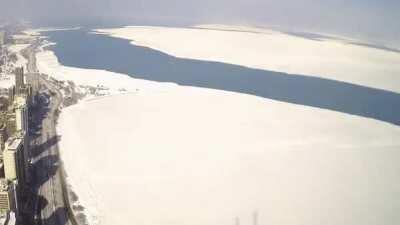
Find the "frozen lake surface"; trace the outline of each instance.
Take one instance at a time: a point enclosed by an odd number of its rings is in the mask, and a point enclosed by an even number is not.
[[[42,51],[37,54],[39,70],[61,80],[72,80],[77,84],[127,89],[128,93],[88,100],[62,110],[56,131],[61,135],[60,148],[69,183],[78,195],[91,224],[108,225],[142,224],[147,225],[233,225],[238,217],[241,225],[252,225],[252,214],[257,211],[259,224],[290,225],[352,224],[373,225],[399,225],[400,195],[400,145],[398,82],[389,72],[396,72],[396,66],[391,65],[398,57],[385,52],[364,56],[366,49],[343,48],[337,58],[322,58],[331,61],[350,57],[349,66],[355,73],[343,77],[336,71],[305,76],[274,72],[254,67],[253,63],[265,61],[252,55],[269,55],[259,48],[270,48],[265,38],[295,46],[303,39],[272,35],[267,36],[262,32],[239,32],[235,29],[223,29],[217,32],[209,29],[173,29],[157,27],[132,27],[111,31],[112,35],[123,36],[126,40],[88,33],[84,30],[49,32],[51,41],[58,42],[53,51]],[[289,60],[300,74],[303,62],[315,65],[304,69],[324,70],[320,57],[312,57],[313,51],[303,52],[311,61],[299,61],[286,52],[275,51],[277,58]],[[304,39],[306,48],[322,43],[336,50],[339,44]],[[202,46],[195,45],[190,40],[201,40]],[[172,85],[156,81],[174,82],[181,85]],[[237,48],[237,41],[248,39]],[[380,70],[387,70],[388,74],[380,76]],[[228,54],[230,48],[238,55]],[[363,75],[366,67],[371,74]],[[134,40],[139,44],[131,45],[130,40]],[[376,65],[369,58],[376,58]]]

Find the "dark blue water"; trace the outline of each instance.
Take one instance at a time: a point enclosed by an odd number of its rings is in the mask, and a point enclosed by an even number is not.
[[[400,125],[400,94],[388,91],[361,86],[327,79],[255,69],[224,63],[177,58],[161,52],[144,47],[134,46],[126,40],[88,33],[86,30],[77,30],[73,31],[65,31],[47,32],[50,41],[58,43],[52,48],[62,64],[67,66],[92,69],[101,69],[130,75],[131,77],[162,82],[172,82],[184,85],[211,88],[250,94],[280,101],[332,110],[349,114],[376,119],[394,124]]]

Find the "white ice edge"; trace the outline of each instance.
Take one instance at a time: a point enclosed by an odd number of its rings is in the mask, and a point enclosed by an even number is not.
[[[263,33],[232,32],[220,30],[210,30],[190,28],[158,27],[150,26],[128,26],[123,28],[107,29],[94,29],[96,33],[129,40],[133,44],[150,48],[161,51],[176,57],[227,63],[245,66],[251,68],[282,72],[286,73],[313,76],[351,83],[400,93],[400,54],[364,46],[352,45],[335,40],[316,41],[290,35],[272,30],[262,29]],[[233,29],[243,29],[240,27],[233,27]],[[230,26],[223,26],[224,30]],[[251,30],[256,28],[247,28]]]

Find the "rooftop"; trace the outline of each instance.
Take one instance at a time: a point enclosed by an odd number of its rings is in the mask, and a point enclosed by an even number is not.
[[[8,190],[8,181],[6,179],[2,178],[0,180],[0,191],[4,191]]]
[[[15,102],[17,106],[22,106],[22,107],[26,105],[26,98],[24,96],[20,96],[20,95],[16,97]]]
[[[8,145],[7,149],[10,150],[14,150],[18,149],[18,148],[21,144],[22,143],[22,139],[20,138],[17,138],[13,139],[9,139],[7,142],[7,147]]]

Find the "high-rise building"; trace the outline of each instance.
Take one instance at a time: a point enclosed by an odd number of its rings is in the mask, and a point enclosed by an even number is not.
[[[15,100],[15,104],[16,122],[16,130],[22,132],[23,136],[24,135],[28,132],[28,114],[26,98],[23,96],[17,96]]]
[[[20,185],[21,182],[21,184],[25,182],[25,172],[24,161],[23,142],[21,138],[16,138],[14,139],[10,138],[6,143],[5,151],[3,153],[4,166],[5,178],[10,181],[12,181],[17,180]]]
[[[5,145],[6,140],[8,139],[7,128],[7,127],[6,123],[2,123],[4,124],[0,125],[0,150],[1,152],[4,151]]]
[[[24,71],[23,67],[18,67],[20,68],[16,68],[14,72],[15,74],[15,82],[16,94],[22,94],[22,90],[23,91],[25,86],[24,79]]]
[[[22,139],[21,155],[20,157],[22,164],[22,165],[26,165],[27,161],[26,163],[24,160],[29,158],[28,154],[27,147],[29,144],[28,118],[28,107],[26,97],[26,95],[22,95],[20,96],[16,96],[15,101],[14,99],[15,119],[15,128],[17,136]],[[21,167],[21,170],[25,170],[24,174],[28,176],[24,176],[24,182],[29,180],[29,172],[27,167]]]
[[[31,106],[36,105],[37,95],[39,88],[39,73],[29,73],[25,75],[25,80],[27,84],[26,86],[28,86],[28,105]]]
[[[8,91],[8,96],[9,102],[13,102],[14,101],[15,91],[15,86],[13,86],[9,88]]]
[[[14,182],[10,182],[4,179],[0,179],[0,214],[4,214],[8,212],[12,211],[16,212],[17,208],[16,190],[15,186],[16,187]]]
[[[5,37],[5,33],[2,31],[0,31],[0,59],[3,56],[4,52],[4,47]],[[6,67],[6,61],[4,58],[0,60],[4,61],[3,62],[4,66],[3,65],[0,69],[0,72],[5,73]]]
[[[4,31],[0,31],[0,49],[5,43],[5,32]]]

